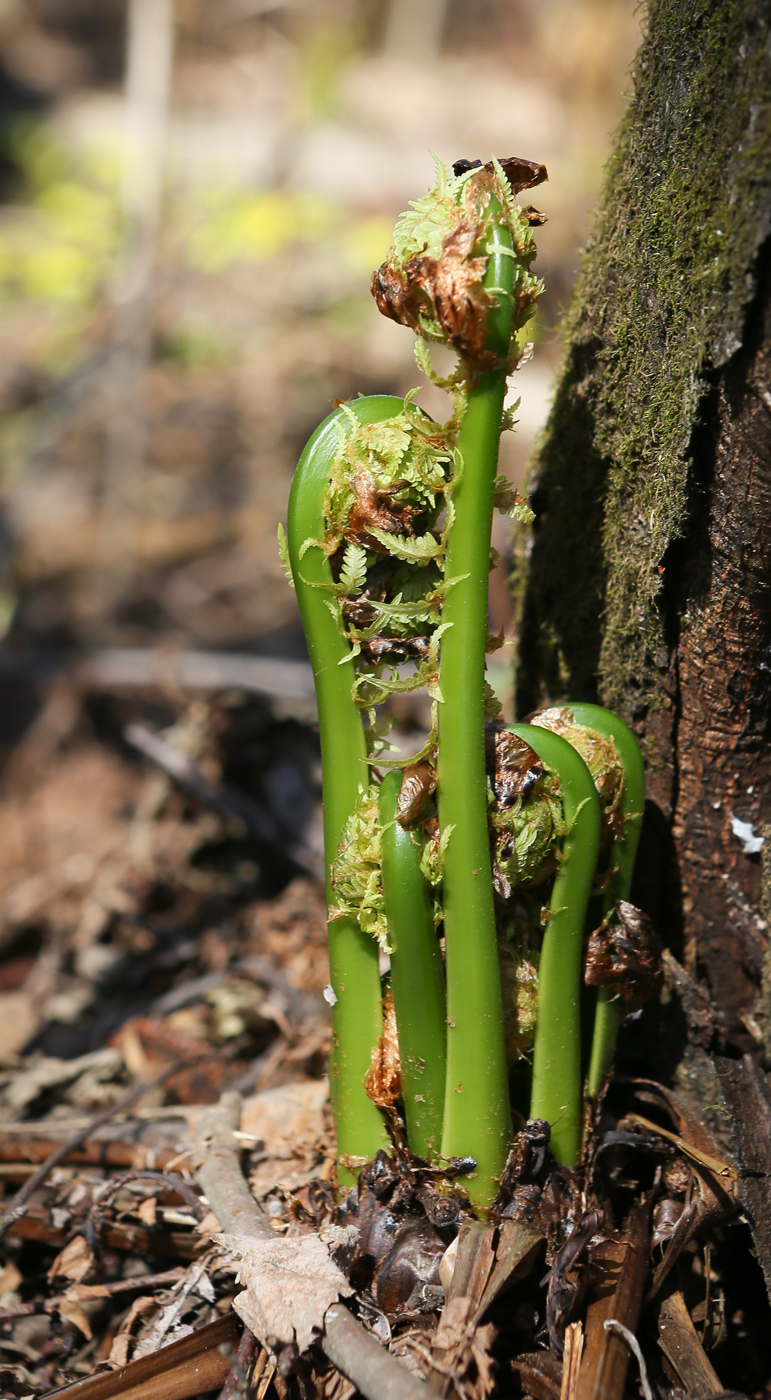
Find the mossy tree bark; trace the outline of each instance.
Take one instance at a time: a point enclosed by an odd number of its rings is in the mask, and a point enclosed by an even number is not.
[[[771,1024],[758,997],[768,941],[759,856],[735,822],[744,822],[759,837],[771,821],[771,153],[771,3],[767,0],[652,0],[633,76],[633,92],[608,168],[604,198],[568,317],[565,360],[531,483],[535,536],[519,570],[521,638],[517,681],[519,714],[560,698],[599,700],[633,724],[646,752],[650,799],[646,884],[637,892],[677,955],[710,989],[718,1026],[702,1030],[713,1049],[757,1051],[760,1032]]]

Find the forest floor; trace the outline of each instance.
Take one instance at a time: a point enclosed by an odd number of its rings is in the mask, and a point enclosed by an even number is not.
[[[642,1347],[643,1392],[673,1400],[683,1395],[769,1395],[763,1284],[740,1210],[736,1161],[678,1094],[643,1081],[613,1086],[581,1174],[554,1167],[541,1124],[518,1133],[490,1225],[475,1224],[463,1193],[463,1162],[440,1171],[404,1154],[373,1162],[350,1197],[335,1201],[335,1149],[326,1075],[329,1035],[325,906],[318,870],[318,764],[312,725],[238,689],[185,697],[169,678],[139,688],[97,687],[84,676],[57,682],[7,767],[0,807],[5,840],[0,857],[0,1179],[4,1266],[0,1278],[0,1393],[39,1398],[63,1386],[79,1400],[134,1394],[170,1396],[348,1397],[358,1392],[348,1375],[374,1397],[389,1394],[345,1353],[337,1366],[308,1342],[339,1292],[380,1346],[443,1394],[471,1400],[519,1394],[541,1400],[623,1396],[634,1336]],[[292,1253],[275,1255],[232,1208],[226,1169],[247,1183],[258,1226]],[[310,1241],[323,1259],[295,1254]]]

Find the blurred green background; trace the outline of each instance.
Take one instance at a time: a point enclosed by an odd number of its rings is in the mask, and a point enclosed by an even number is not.
[[[535,196],[549,220],[539,232],[538,268],[547,285],[534,330],[535,354],[515,382],[522,399],[519,429],[504,440],[501,466],[518,482],[549,402],[561,310],[567,301],[638,38],[639,16],[629,0],[190,0],[0,0],[0,273],[5,311],[0,332],[0,633],[0,663],[6,677],[25,667],[54,667],[107,647],[225,650],[302,657],[294,599],[280,572],[275,540],[298,450],[335,399],[373,391],[402,393],[419,382],[409,333],[379,316],[369,294],[369,275],[385,253],[396,215],[432,181],[432,151],[443,159],[517,155],[547,163],[551,180]],[[510,621],[504,566],[492,581],[491,610],[496,627]],[[419,400],[429,412],[446,416],[445,396],[427,387]],[[506,556],[505,526],[494,541]]]

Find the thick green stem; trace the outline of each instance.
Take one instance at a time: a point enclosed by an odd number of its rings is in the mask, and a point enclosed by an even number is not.
[[[403,401],[387,395],[359,399],[330,415],[310,438],[298,465],[290,492],[287,535],[291,566],[315,680],[322,757],[324,835],[328,906],[334,910],[335,899],[329,876],[344,827],[355,806],[360,789],[368,784],[367,753],[360,710],[352,698],[353,673],[350,647],[328,607],[333,579],[328,557],[317,544],[304,548],[309,540],[322,540],[325,532],[324,503],[331,466],[337,450],[339,428],[350,432],[349,412],[362,424],[381,421],[403,413]],[[388,1144],[383,1118],[364,1090],[364,1079],[370,1067],[372,1050],[382,1032],[382,1010],[377,945],[351,918],[345,917],[329,923],[330,979],[337,1000],[332,1011],[331,1095],[336,1119],[340,1182],[354,1179],[343,1158],[369,1159],[381,1147]]]
[[[391,983],[398,1034],[403,1096],[409,1148],[421,1156],[436,1156],[440,1152],[445,1078],[447,1028],[444,970],[434,923],[429,888],[421,870],[421,843],[417,835],[402,828],[394,816],[402,775],[396,770],[386,774],[379,792],[379,812],[381,824],[382,879],[391,955]]]
[[[446,577],[454,580],[443,605],[440,680],[443,702],[439,705],[438,808],[442,831],[451,830],[444,860],[443,891],[448,1017],[447,1073],[442,1151],[445,1156],[471,1155],[477,1160],[477,1174],[466,1181],[473,1203],[485,1209],[494,1198],[497,1178],[505,1165],[511,1126],[488,829],[484,737],[484,682],[489,560],[494,488],[506,377],[505,367],[478,374],[470,390],[458,438],[460,474],[451,494],[454,517],[448,539]],[[496,224],[484,285],[501,289],[500,299],[491,316],[488,348],[504,362],[508,352],[512,310],[513,262],[509,230]]]
[[[594,783],[585,762],[563,737],[531,724],[510,725],[511,731],[527,742],[545,764],[559,775],[566,829],[559,868],[554,881],[540,959],[531,1099],[531,1117],[547,1120],[551,1126],[551,1146],[558,1163],[574,1166],[580,1157],[583,1118],[581,1086],[580,1007],[583,931],[599,849],[600,809]]]
[[[638,744],[632,732],[622,720],[602,707],[588,704],[571,704],[569,708],[576,722],[613,738],[623,770],[624,778],[621,805],[623,832],[621,839],[614,843],[612,856],[613,866],[611,878],[602,903],[603,917],[610,913],[618,900],[628,900],[643,816],[645,788],[644,765]],[[589,1070],[587,1080],[587,1095],[595,1099],[603,1088],[611,1069],[621,1015],[620,1001],[609,988],[600,988],[597,997]]]

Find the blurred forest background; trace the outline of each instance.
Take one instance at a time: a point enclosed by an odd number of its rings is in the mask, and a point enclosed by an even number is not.
[[[521,426],[504,441],[504,468],[518,482],[548,403],[560,311],[567,301],[637,37],[634,6],[626,0],[306,0],[136,0],[130,33],[124,0],[0,0],[0,99],[3,119],[0,224],[0,270],[5,306],[0,342],[2,441],[5,669],[42,654],[149,645],[303,655],[294,601],[278,569],[275,538],[299,449],[336,398],[377,391],[401,394],[419,382],[409,334],[379,317],[369,296],[369,276],[386,252],[396,215],[432,180],[431,150],[445,160],[515,154],[547,163],[551,179],[538,198],[550,221],[540,233],[538,268],[547,286],[535,329],[536,355],[517,380]],[[446,397],[425,388],[420,402],[446,417]]]
[[[409,333],[379,316],[369,294],[369,277],[387,250],[395,217],[432,182],[432,160],[517,155],[547,163],[550,179],[536,200],[547,216],[536,266],[547,283],[534,328],[535,354],[516,380],[520,427],[504,439],[502,468],[518,483],[549,402],[561,310],[567,303],[640,31],[634,0],[131,0],[0,0],[0,272],[5,310],[0,331],[0,759],[2,763],[0,881],[0,1055],[37,1043],[52,1054],[74,1055],[97,1045],[126,1016],[131,993],[124,982],[107,1007],[105,976],[133,949],[140,967],[153,941],[212,926],[212,899],[243,901],[282,889],[292,869],[318,870],[318,776],[309,682],[295,600],[281,573],[275,539],[299,450],[334,401],[370,391],[402,394],[420,382]],[[493,625],[509,625],[504,525],[494,541],[504,557],[490,593]],[[154,971],[158,996],[174,981],[189,954],[175,956]],[[446,417],[445,396],[424,387],[419,400],[429,412]],[[508,687],[508,648],[499,654],[499,687]]]

